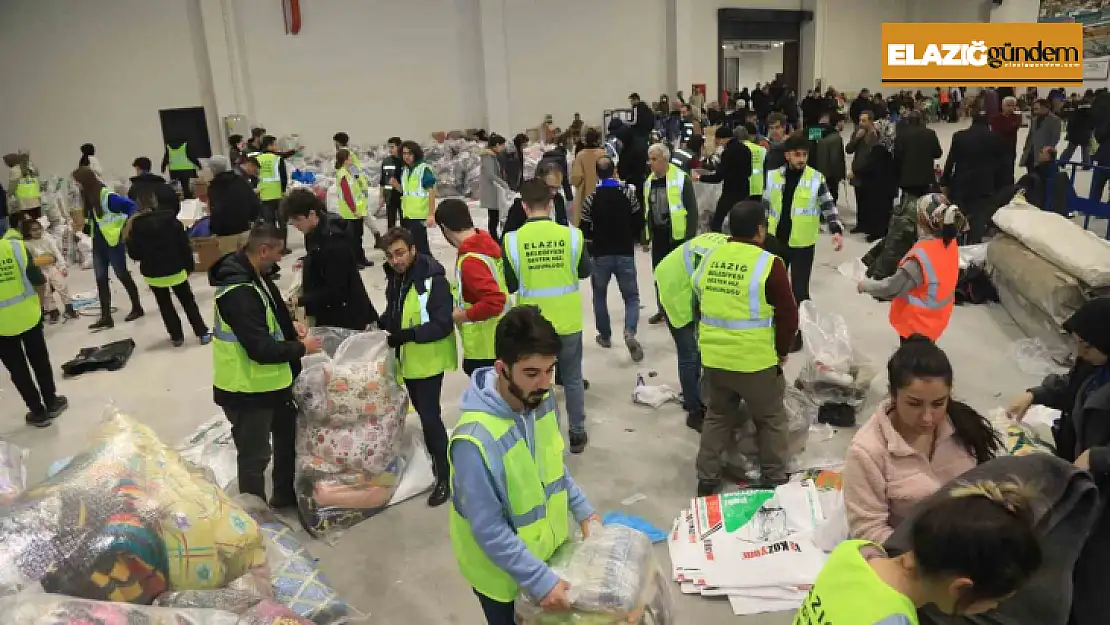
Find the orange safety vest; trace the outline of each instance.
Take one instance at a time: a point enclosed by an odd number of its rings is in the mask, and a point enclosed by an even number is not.
[[[889,319],[892,326],[903,339],[915,334],[921,334],[935,341],[942,335],[949,322],[955,302],[954,296],[958,279],[959,267],[958,246],[954,240],[946,247],[940,238],[927,237],[919,240],[901,262],[900,266],[912,258],[919,262],[925,281],[904,296],[896,298],[891,305]]]
[[[939,103],[948,103],[950,96],[948,90],[942,87],[939,94]]]

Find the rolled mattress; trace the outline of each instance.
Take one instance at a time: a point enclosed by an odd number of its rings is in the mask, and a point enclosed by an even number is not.
[[[1060,326],[1086,301],[1085,290],[1077,279],[1052,263],[1039,256],[1014,238],[1003,235],[991,241],[987,248],[987,259],[992,275],[1001,274],[1027,300],[1053,319],[1056,325]]]
[[[1110,287],[1110,242],[1084,229],[1070,220],[1055,213],[1015,208],[1008,206],[997,211],[992,219],[1002,231],[1019,241],[1033,252],[1076,278],[1087,286],[1093,288]]]
[[[1014,283],[1003,274],[989,268],[992,281],[998,293],[1000,303],[1021,330],[1030,338],[1038,339],[1048,350],[1068,350],[1069,348],[1066,335],[1054,319],[1021,294]]]

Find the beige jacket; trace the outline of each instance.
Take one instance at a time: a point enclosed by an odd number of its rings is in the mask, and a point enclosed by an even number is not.
[[[577,226],[580,219],[582,203],[587,196],[593,192],[599,182],[596,170],[596,166],[598,159],[606,154],[604,148],[585,148],[577,153],[571,167],[569,178],[571,184],[574,188],[573,212],[570,218],[573,225]]]

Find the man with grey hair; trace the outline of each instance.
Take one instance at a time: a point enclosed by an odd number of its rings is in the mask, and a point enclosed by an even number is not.
[[[671,152],[665,145],[658,143],[648,148],[649,175],[645,183],[642,196],[645,215],[645,251],[651,250],[653,269],[670,252],[697,234],[698,204],[690,176],[670,162]],[[658,324],[666,319],[661,303],[658,310],[649,320],[649,324]]]
[[[1022,122],[1022,115],[1017,109],[1017,99],[1011,95],[1002,99],[1001,113],[988,118],[989,126],[992,132],[999,136],[1005,146],[1007,154],[1006,166],[1002,168],[1002,177],[1000,181],[1003,185],[1012,184],[1014,179],[1014,162],[1017,156],[1017,147],[1018,135]]]
[[[208,168],[214,175],[209,185],[208,194],[211,233],[216,237],[221,254],[228,254],[237,251],[245,245],[252,224],[259,216],[261,209],[259,197],[252,188],[246,177],[235,170],[226,156],[217,155],[208,160]]]

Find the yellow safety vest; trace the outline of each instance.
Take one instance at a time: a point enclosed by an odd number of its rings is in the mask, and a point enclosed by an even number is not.
[[[517,305],[537,305],[545,318],[551,322],[559,335],[567,335],[582,331],[583,325],[582,301],[579,286],[578,268],[582,252],[582,234],[577,228],[564,226],[554,221],[537,220],[526,222],[521,228],[505,235],[505,248],[511,266],[518,279]]]
[[[195,169],[194,164],[190,161],[187,150],[187,142],[183,142],[178,148],[174,148],[168,145],[166,146],[168,155],[168,169],[171,171],[186,171]]]
[[[260,200],[265,201],[281,199],[282,195],[280,171],[281,157],[271,152],[267,152],[256,155],[259,165],[259,182],[258,187]]]
[[[144,280],[149,286],[165,288],[172,287],[185,282],[188,280],[188,274],[186,270],[182,270],[177,273],[168,276],[152,277],[143,276]]]
[[[694,292],[700,305],[699,344],[703,366],[744,373],[759,372],[779,364],[773,322],[774,309],[768,302],[766,296],[766,283],[773,265],[774,255],[754,245],[737,242],[730,242],[717,248],[704,257],[694,277]]]
[[[23,237],[19,229],[15,228],[10,228],[6,230],[2,238],[8,240],[23,240]]]
[[[114,247],[119,244],[122,234],[122,230],[128,219],[128,216],[121,213],[113,212],[109,210],[109,197],[116,194],[101,186],[100,193],[100,200],[103,215],[97,216],[94,210],[93,215],[98,229],[108,245]]]
[[[833,550],[795,617],[792,625],[818,625],[848,623],[880,623],[893,616],[903,616],[909,624],[915,625],[919,623],[916,607],[912,601],[880,579],[874,570],[859,551],[861,547],[874,544],[864,540],[848,540],[841,543]]]
[[[762,195],[764,188],[764,174],[763,170],[764,164],[766,158],[767,150],[758,144],[750,141],[743,142],[749,149],[751,153],[751,166],[752,172],[749,182],[749,195]]]
[[[680,241],[686,238],[687,207],[683,203],[683,189],[689,178],[688,174],[672,164],[668,164],[668,169],[666,175],[666,191],[670,220],[672,241]],[[652,181],[656,180],[657,176],[652,172],[644,185],[645,236],[650,238],[652,211],[650,206]]]
[[[340,183],[344,180],[347,180],[352,195],[355,201],[355,206],[349,206],[342,192],[341,184],[337,184],[338,202],[338,213],[344,220],[359,220],[367,214],[367,202],[365,190],[359,183],[357,178],[345,167],[337,172],[337,182]]]
[[[824,181],[822,174],[812,168],[807,166],[802,174],[794,193],[791,211],[791,232],[788,245],[793,248],[805,248],[816,244],[820,230],[819,188]],[[769,173],[764,197],[769,203],[768,220],[768,232],[773,234],[777,229],[781,216],[785,183],[785,166]]]
[[[368,181],[362,172],[362,167],[360,159],[353,149],[344,147],[343,149],[347,149],[349,154],[349,161],[348,165],[352,167],[355,180],[362,190],[362,194],[365,196],[369,188],[369,184]]]
[[[28,176],[19,179],[15,189],[15,196],[19,201],[24,202],[35,200],[39,200],[41,195],[40,182],[36,177]]]
[[[42,314],[41,304],[36,290],[27,276],[27,269],[30,262],[30,258],[22,240],[8,239],[6,243],[0,243],[0,336],[11,337],[20,335],[39,324]]]
[[[251,360],[231,329],[221,318],[218,305],[219,298],[235,288],[247,287],[255,289],[265,306],[268,332],[275,341],[285,341],[270,300],[270,296],[257,285],[246,283],[239,283],[218,289],[215,295],[213,337],[213,384],[216,388],[229,392],[256,394],[289,388],[293,382],[292,369],[288,363],[262,364]]]
[[[535,413],[533,454],[527,439],[529,432],[521,431],[514,420],[475,411],[463,412],[452,434],[450,444],[463,440],[473,443],[480,451],[497,490],[505,518],[529,552],[538,559],[547,561],[569,536],[569,506],[563,454],[564,446],[556,415],[554,395],[550,393]],[[501,602],[512,602],[520,589],[512,577],[493,563],[477,543],[469,522],[461,513],[457,502],[467,494],[455,490],[452,494],[449,528],[452,547],[464,578],[482,595]],[[454,468],[452,464],[451,479],[455,485]]]
[[[495,358],[495,335],[497,325],[503,315],[512,307],[504,276],[503,263],[487,255],[469,252],[459,256],[456,265],[456,308],[466,310],[473,306],[463,299],[462,264],[468,258],[476,258],[487,266],[502,292],[506,297],[504,307],[499,315],[483,321],[462,323],[459,328],[462,342],[464,358],[476,360],[490,360]]]
[[[409,342],[402,345],[400,350],[401,370],[402,377],[406,379],[426,379],[445,372],[458,370],[457,345],[453,326],[451,333],[442,339],[429,343],[421,343]],[[433,279],[428,277],[423,284],[423,293],[418,292],[415,284],[411,284],[405,296],[402,307],[400,328],[409,329],[428,322],[430,318],[427,306],[430,295]]]
[[[420,163],[410,170],[407,166],[403,171],[401,179],[402,185],[402,219],[417,219],[425,220],[431,212],[429,192],[423,186],[423,172],[429,169],[427,163]]]
[[[728,241],[728,236],[720,233],[708,232],[694,238],[672,251],[660,261],[653,271],[662,307],[666,314],[668,323],[675,328],[685,327],[694,321],[694,299],[692,277],[705,256]]]

